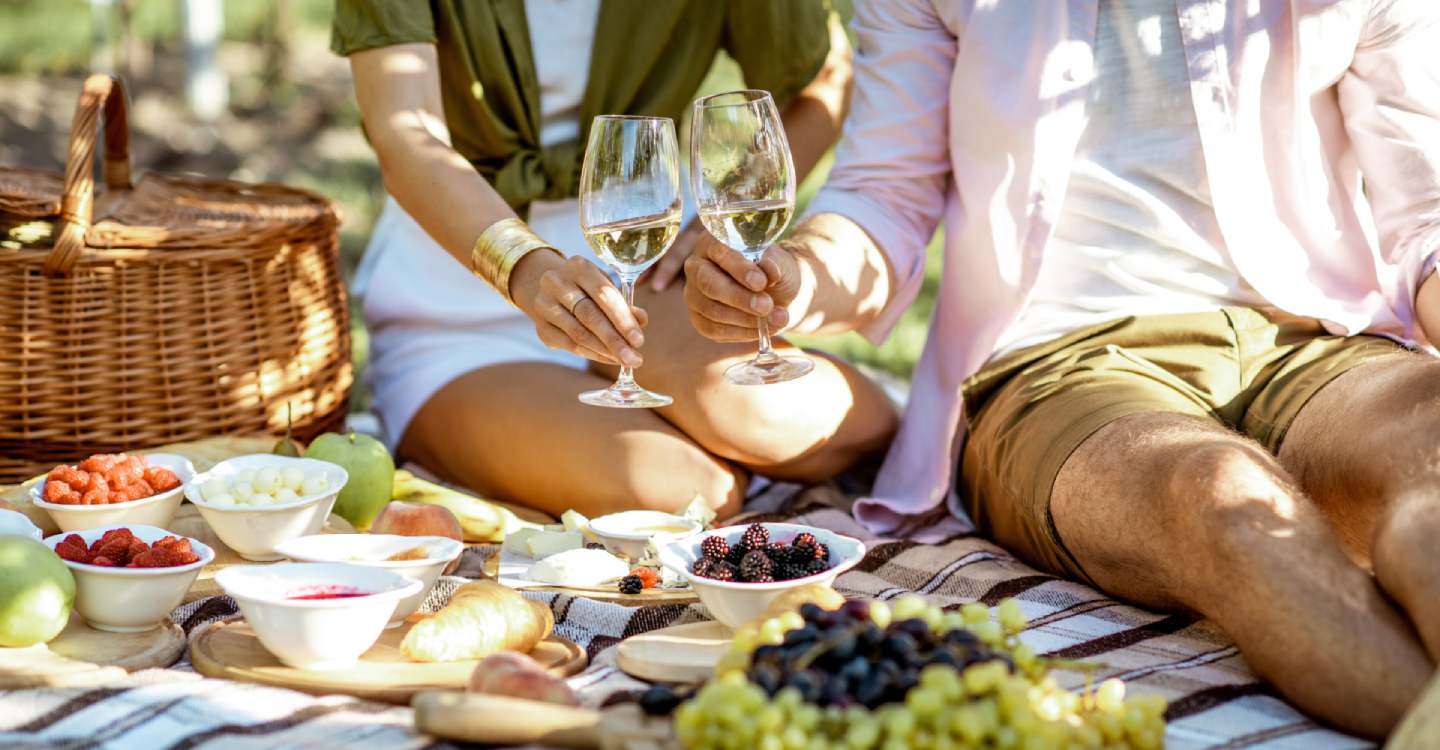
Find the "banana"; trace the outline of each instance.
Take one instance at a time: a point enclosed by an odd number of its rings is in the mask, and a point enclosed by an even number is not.
[[[510,510],[465,493],[424,480],[405,470],[396,470],[392,500],[437,505],[447,508],[458,517],[467,542],[502,542],[506,535],[522,528],[539,528],[539,525],[521,520]]]

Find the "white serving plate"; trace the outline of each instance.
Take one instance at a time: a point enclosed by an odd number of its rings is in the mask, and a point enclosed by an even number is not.
[[[446,566],[462,554],[464,547],[462,543],[451,538],[436,536],[408,536],[373,534],[319,534],[292,539],[276,545],[277,552],[296,562],[338,562],[393,571],[421,583],[420,591],[399,601],[387,625],[388,629],[398,627],[422,605]],[[425,549],[427,557],[421,560],[389,561],[383,558],[418,546]]]
[[[318,671],[342,669],[355,664],[359,657],[372,647],[392,617],[399,602],[421,590],[421,582],[391,570],[345,563],[281,563],[273,565],[245,565],[229,567],[215,574],[216,583],[233,598],[262,645],[287,666]],[[313,589],[331,586],[351,587],[369,593],[365,596],[320,600],[295,600],[288,597]]]
[[[215,560],[214,550],[198,540],[152,526],[131,524],[121,524],[75,532],[63,532],[46,538],[42,542],[53,550],[70,533],[78,534],[88,546],[113,528],[129,528],[136,538],[150,544],[170,535],[188,539],[199,560],[188,565],[162,568],[118,568],[98,566],[63,560],[74,576],[76,584],[75,610],[95,629],[116,632],[140,632],[153,629],[179,605],[204,566]]]
[[[102,527],[145,525],[163,527],[169,524],[185,497],[184,492],[194,475],[194,467],[189,460],[176,454],[156,453],[140,453],[150,464],[167,468],[174,472],[182,482],[179,487],[141,499],[127,502],[99,505],[72,505],[52,503],[44,500],[44,488],[47,480],[43,479],[30,489],[30,501],[48,513],[62,532],[75,532]]]
[[[17,535],[30,537],[38,541],[42,540],[43,536],[41,529],[34,524],[27,516],[19,512],[0,508],[0,535]]]
[[[348,480],[347,471],[335,464],[319,460],[264,454],[254,454],[221,461],[208,471],[193,477],[184,487],[184,494],[198,509],[205,521],[222,541],[243,558],[254,561],[275,561],[286,556],[276,550],[276,545],[288,540],[319,533],[332,510],[338,495]],[[219,505],[205,501],[201,486],[210,479],[228,479],[242,471],[266,468],[282,469],[289,466],[297,466],[308,474],[323,472],[329,487],[324,493],[302,496],[294,500],[266,505]]]
[[[809,532],[830,549],[831,567],[826,571],[796,579],[766,583],[725,582],[692,574],[689,567],[701,556],[700,544],[705,537],[720,536],[732,544],[740,540],[749,524],[717,528],[667,543],[659,548],[660,562],[687,580],[715,619],[733,630],[764,613],[771,602],[786,590],[811,583],[831,585],[838,576],[858,564],[866,553],[866,546],[856,539],[821,528],[785,523],[763,523],[773,541],[787,542],[802,532]]]

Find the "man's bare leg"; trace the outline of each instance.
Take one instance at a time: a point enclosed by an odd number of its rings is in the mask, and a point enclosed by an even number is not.
[[[577,393],[609,385],[602,377],[554,364],[533,362],[496,365],[471,372],[450,383],[431,398],[412,421],[401,444],[401,452],[449,479],[489,495],[557,514],[573,507],[590,516],[630,508],[678,510],[699,494],[727,516],[739,511],[749,474],[705,450],[650,410],[596,408],[578,402]]]
[[[645,330],[644,365],[636,371],[636,379],[649,389],[675,397],[674,405],[656,411],[709,452],[772,477],[814,482],[826,480],[866,454],[883,449],[896,428],[897,413],[880,388],[847,363],[819,354],[810,354],[816,365],[812,373],[792,382],[762,386],[735,386],[722,379],[725,368],[756,355],[755,343],[718,343],[702,337],[692,328],[684,305],[682,284],[675,284],[657,295],[646,288],[637,290],[637,305],[647,310],[650,322]],[[595,368],[607,377],[614,377],[614,368]],[[777,339],[776,348],[789,346]]]
[[[1347,731],[1378,737],[1391,730],[1433,671],[1408,622],[1388,602],[1370,576],[1347,558],[1325,517],[1296,488],[1274,457],[1256,444],[1203,419],[1176,414],[1142,413],[1116,420],[1087,439],[1066,462],[1053,488],[1052,510],[1060,535],[1087,573],[1111,594],[1149,607],[1190,609],[1216,621],[1235,641],[1255,671],[1303,709]]]
[[[1380,585],[1407,612],[1433,660],[1440,661],[1440,531],[1440,361],[1423,355],[1401,355],[1359,366],[1336,379],[1313,397],[1290,427],[1280,453],[1281,462],[1337,528],[1355,558],[1369,562]]]

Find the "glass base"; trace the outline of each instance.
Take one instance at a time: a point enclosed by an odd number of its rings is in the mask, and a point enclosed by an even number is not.
[[[764,385],[781,383],[797,379],[811,372],[814,368],[813,360],[802,357],[781,357],[772,353],[767,357],[763,356],[730,367],[724,372],[725,379],[730,383],[737,385]]]
[[[579,394],[578,400],[588,405],[615,408],[656,408],[671,405],[674,400],[669,396],[652,392],[631,381],[630,383],[617,383],[605,389],[589,391]]]

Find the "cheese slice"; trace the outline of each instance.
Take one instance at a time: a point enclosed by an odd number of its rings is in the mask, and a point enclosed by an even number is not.
[[[564,512],[560,518],[566,531],[578,531],[583,533],[588,527],[590,522],[587,517],[572,509]]]
[[[528,544],[529,539],[543,532],[538,528],[523,528],[505,536],[502,546],[502,553],[506,553],[523,556],[531,556]]]
[[[528,538],[526,542],[531,557],[540,560],[558,553],[574,549],[584,548],[584,540],[582,535],[576,531],[558,532],[543,531]]]

